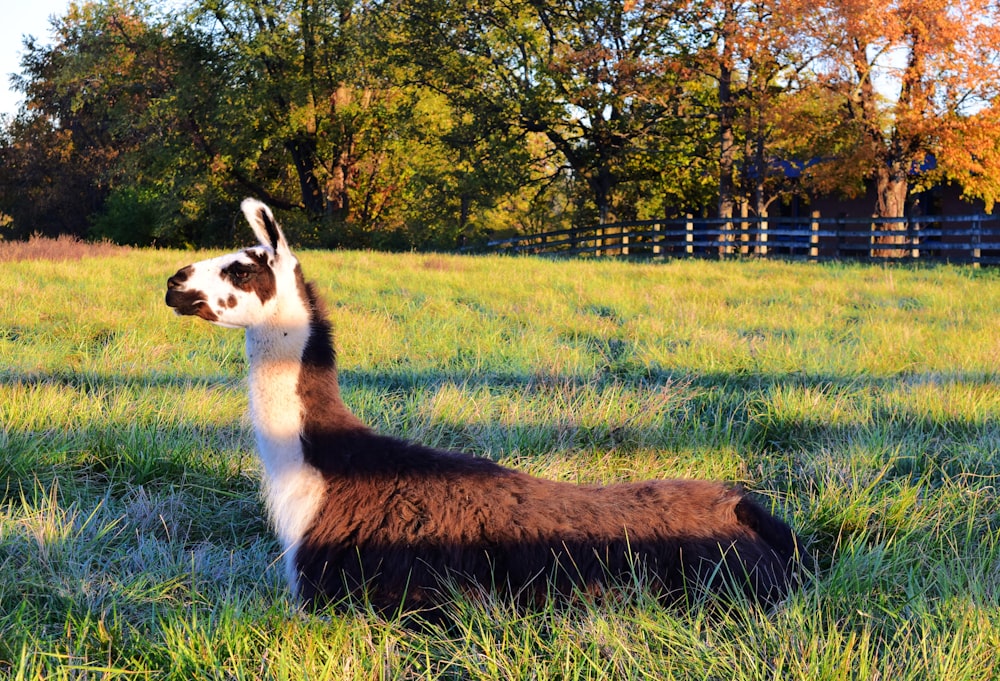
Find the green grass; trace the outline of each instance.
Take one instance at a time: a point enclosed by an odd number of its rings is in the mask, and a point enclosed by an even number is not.
[[[988,679],[1000,676],[1000,387],[1000,275],[949,266],[913,269],[764,262],[677,262],[657,265],[361,253],[304,253],[303,266],[328,300],[338,335],[344,397],[362,418],[384,432],[487,456],[542,476],[584,482],[679,476],[739,481],[788,518],[809,542],[820,572],[808,587],[773,612],[664,609],[638,592],[620,602],[518,614],[503,605],[456,601],[452,626],[418,629],[359,610],[350,616],[300,616],[286,598],[278,555],[257,496],[258,466],[245,413],[243,335],[171,314],[161,301],[166,277],[201,254],[136,251],[69,262],[7,262],[0,278],[0,676],[15,679],[109,678],[442,679]]]

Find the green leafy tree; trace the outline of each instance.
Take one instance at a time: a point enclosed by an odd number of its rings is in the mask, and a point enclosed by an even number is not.
[[[15,232],[46,231],[112,238],[126,243],[217,244],[227,241],[228,230],[217,228],[229,222],[232,209],[231,177],[219,172],[204,121],[217,114],[217,95],[225,75],[212,66],[216,60],[194,36],[141,2],[114,0],[73,5],[65,16],[54,21],[51,44],[28,40],[18,85],[26,97],[26,106],[5,130],[2,152],[5,162],[0,177],[0,200],[14,219]]]
[[[618,0],[578,0],[554,2],[463,0],[456,2],[419,0],[386,4],[386,10],[401,21],[402,51],[419,66],[422,83],[445,94],[459,116],[468,116],[479,130],[504,139],[524,139],[532,133],[543,137],[560,162],[549,164],[552,173],[565,173],[587,188],[597,219],[609,220],[616,210],[615,193],[623,182],[635,179],[629,174],[649,166],[632,162],[635,156],[656,151],[655,137],[662,134],[674,111],[671,102],[678,90],[678,68],[673,50],[674,6],[671,2],[634,2]]]
[[[344,231],[339,235],[328,235],[322,239],[333,243],[356,231],[370,230],[384,214],[386,197],[383,175],[393,170],[383,157],[407,101],[405,93],[394,91],[367,59],[362,58],[364,14],[359,3],[317,0],[297,2],[240,0],[207,0],[193,4],[188,13],[193,33],[217,59],[222,79],[214,93],[215,104],[200,110],[207,114],[192,121],[205,153],[212,155],[215,166],[246,190],[280,208],[297,208],[323,232],[323,225],[340,224]]]

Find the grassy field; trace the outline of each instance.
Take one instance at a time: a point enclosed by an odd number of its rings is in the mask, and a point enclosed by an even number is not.
[[[1000,677],[1000,385],[1000,274],[948,267],[914,269],[754,262],[578,262],[345,252],[301,254],[306,275],[318,282],[335,318],[345,398],[361,417],[383,431],[441,446],[462,448],[547,477],[592,482],[658,477],[709,477],[741,482],[799,528],[817,559],[818,574],[808,587],[773,612],[674,612],[638,595],[622,602],[528,613],[456,601],[452,626],[416,629],[366,613],[326,617],[300,616],[286,599],[278,557],[257,496],[258,465],[246,416],[242,334],[172,315],[162,302],[165,278],[201,254],[137,251],[68,262],[29,260],[5,263],[0,280],[0,678],[439,679],[987,679]]]

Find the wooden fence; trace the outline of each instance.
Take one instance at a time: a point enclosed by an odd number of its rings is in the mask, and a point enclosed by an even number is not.
[[[889,218],[824,218],[816,214],[805,218],[767,218],[699,219],[691,218],[626,222],[554,231],[490,241],[479,246],[465,246],[462,252],[496,252],[514,254],[588,255],[597,256],[636,256],[650,258],[715,257],[774,257],[811,260],[860,259],[879,261],[942,261],[980,265],[1000,265],[1000,215],[978,215]]]

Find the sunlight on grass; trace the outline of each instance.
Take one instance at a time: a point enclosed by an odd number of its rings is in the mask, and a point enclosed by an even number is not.
[[[297,615],[285,592],[277,545],[266,525],[257,492],[259,469],[246,412],[242,335],[171,315],[162,302],[165,277],[199,255],[166,251],[134,251],[64,263],[35,260],[8,263],[0,277],[0,546],[0,675],[16,679],[124,678],[563,679],[991,679],[1000,673],[1000,391],[1000,279],[995,272],[950,267],[889,268],[858,265],[683,261],[656,264],[349,252],[302,254],[303,269],[320,287],[335,323],[345,399],[362,418],[382,432],[487,456],[535,474],[585,484],[658,477],[707,477],[740,482],[799,528],[816,560],[817,578],[777,609],[678,612],[649,601],[639,584],[616,599],[521,613],[502,601],[480,603],[456,594],[450,625],[430,626],[376,617],[358,603],[349,614]]]

